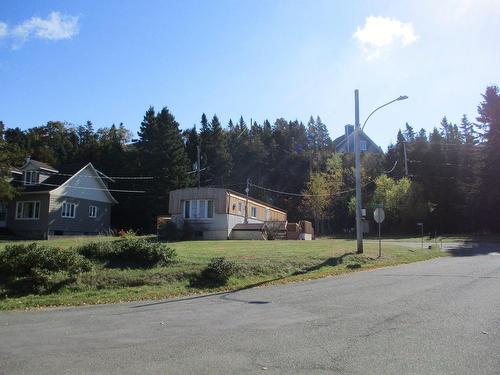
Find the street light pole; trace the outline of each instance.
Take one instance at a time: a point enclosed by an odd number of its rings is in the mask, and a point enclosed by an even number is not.
[[[355,91],[355,121],[354,140],[355,162],[356,202],[356,227],[357,249],[357,254],[363,253],[363,236],[361,210],[362,206],[361,203],[362,199],[361,194],[360,150],[360,132],[359,109],[359,92],[357,88]]]
[[[394,102],[408,99],[408,96],[401,96],[376,108],[369,114],[364,122],[362,127],[360,127],[359,114],[359,90],[355,89],[355,125],[354,136],[355,166],[356,198],[356,226],[357,248],[357,254],[363,253],[363,239],[362,216],[361,177],[360,152],[360,134],[363,130],[369,118],[378,110]]]

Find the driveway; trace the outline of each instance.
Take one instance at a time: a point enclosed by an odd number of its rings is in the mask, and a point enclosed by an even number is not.
[[[388,374],[500,374],[500,257],[495,246],[487,251],[479,247],[458,251],[446,258],[300,283],[252,289],[206,297],[38,311],[0,313],[0,374],[173,374],[291,373]]]

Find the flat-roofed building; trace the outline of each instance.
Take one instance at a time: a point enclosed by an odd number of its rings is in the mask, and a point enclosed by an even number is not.
[[[218,188],[202,187],[200,188],[187,188],[171,191],[169,197],[169,212],[174,223],[179,227],[186,221],[192,226],[198,237],[205,239],[226,239],[231,238],[231,232],[236,225],[245,223],[254,224],[272,222],[287,222],[287,213],[283,210],[273,206],[267,203],[251,197],[247,197],[243,194],[228,189]]]

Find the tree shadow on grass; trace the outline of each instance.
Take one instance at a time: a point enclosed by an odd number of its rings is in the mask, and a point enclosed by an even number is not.
[[[349,256],[356,255],[352,252],[348,252],[336,257],[331,257],[320,263],[309,267],[304,268],[293,273],[292,276],[300,275],[316,271],[326,266],[329,266],[334,267],[340,264],[344,264],[344,259]],[[352,265],[347,265],[348,268]]]
[[[46,295],[56,293],[66,286],[75,281],[74,277],[68,277],[58,281],[43,283],[37,283],[32,278],[27,277],[9,281],[3,283],[0,293],[0,300],[2,299],[16,297],[21,297],[33,294],[40,295]]]

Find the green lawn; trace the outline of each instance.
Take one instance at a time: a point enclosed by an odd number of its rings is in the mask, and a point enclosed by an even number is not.
[[[356,241],[343,239],[322,239],[314,241],[190,241],[167,244],[177,251],[177,260],[169,266],[146,269],[128,269],[106,268],[96,265],[95,270],[80,275],[76,280],[66,284],[50,294],[10,296],[0,288],[0,310],[51,306],[91,304],[148,299],[158,299],[192,294],[216,292],[224,290],[232,290],[265,284],[282,283],[342,274],[359,270],[402,264],[434,258],[444,255],[437,249],[412,249],[393,243],[383,244],[383,256],[378,259],[378,243],[365,242],[365,254],[355,255]],[[211,258],[223,256],[239,265],[239,272],[230,279],[227,285],[218,287],[196,286],[191,282],[209,262]],[[43,241],[44,244],[63,247],[70,247],[86,242],[100,240],[111,241],[112,237],[98,238],[77,238]],[[0,252],[6,244],[13,242],[0,241]]]

